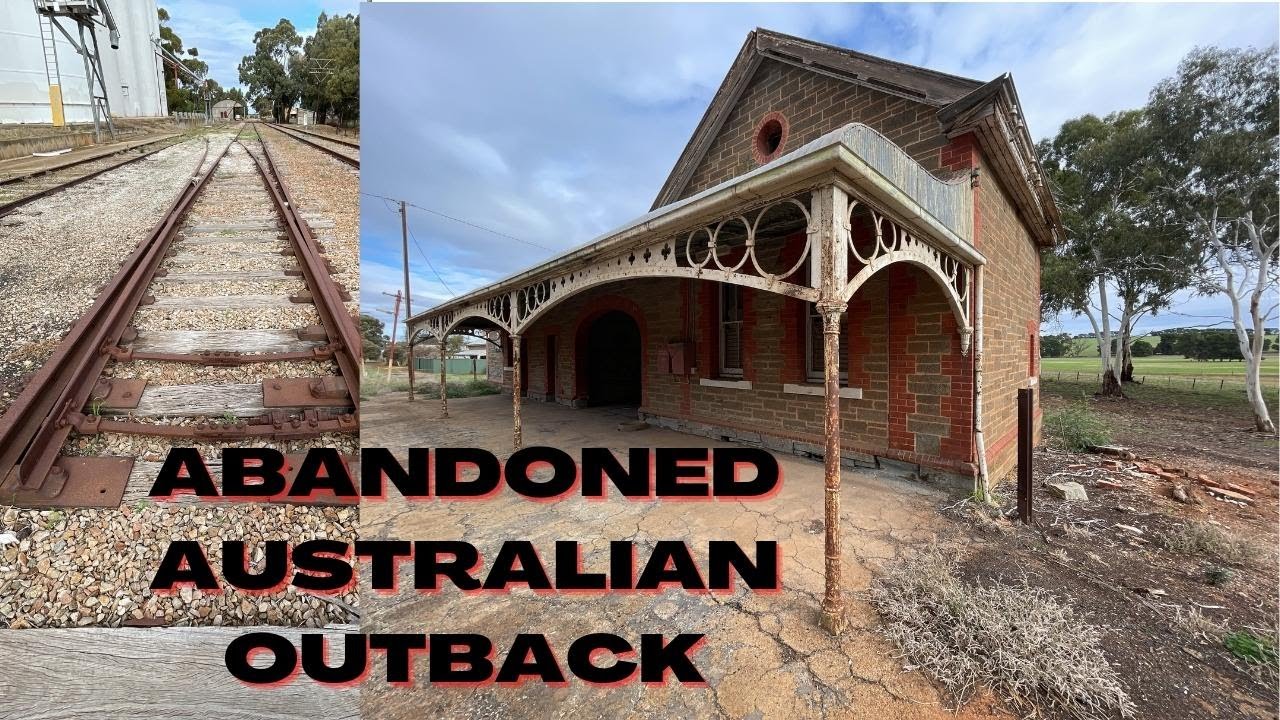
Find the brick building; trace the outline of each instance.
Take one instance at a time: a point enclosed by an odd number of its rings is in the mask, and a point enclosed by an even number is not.
[[[839,486],[841,465],[892,466],[983,489],[1015,467],[1016,390],[1037,383],[1040,246],[1053,243],[1059,222],[1008,74],[983,83],[758,29],[750,34],[648,214],[573,251],[410,318],[411,327],[438,338],[457,331],[500,331],[502,382],[512,388],[516,446],[521,402],[553,401],[569,405],[633,404],[643,419],[671,428],[825,459],[828,489]],[[828,542],[838,542],[838,495],[827,492]]]

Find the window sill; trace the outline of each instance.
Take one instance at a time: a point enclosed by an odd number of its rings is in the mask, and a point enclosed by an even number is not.
[[[699,378],[699,385],[701,386],[748,390],[752,389],[752,384],[750,381],[740,380],[714,379],[708,378]]]
[[[809,384],[792,384],[788,383],[783,385],[783,392],[789,394],[820,396],[825,395],[825,389],[823,385]],[[839,390],[840,397],[846,399],[862,399],[862,388],[842,387]]]

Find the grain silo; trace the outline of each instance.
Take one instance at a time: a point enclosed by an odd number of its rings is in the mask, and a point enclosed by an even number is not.
[[[113,118],[161,117],[168,114],[160,58],[156,55],[159,29],[156,0],[0,0],[0,123],[68,124],[94,122],[85,61],[71,41],[80,42],[79,28],[74,16],[91,17],[95,24],[105,101]],[[60,14],[52,18],[37,11],[37,5]],[[107,15],[115,27],[118,38],[106,28]],[[86,43],[92,50],[94,44],[85,33]]]

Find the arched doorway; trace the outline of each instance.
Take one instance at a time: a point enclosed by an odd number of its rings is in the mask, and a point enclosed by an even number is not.
[[[635,320],[627,313],[617,310],[610,310],[595,318],[587,328],[584,345],[580,347],[579,362],[583,365],[588,404],[593,405],[622,405],[639,406],[642,398],[642,347],[640,330]]]

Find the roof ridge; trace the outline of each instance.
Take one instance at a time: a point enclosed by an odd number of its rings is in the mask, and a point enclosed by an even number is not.
[[[972,84],[976,87],[980,87],[986,83],[976,79],[945,72],[867,53],[824,42],[780,32],[758,26],[755,30],[757,49],[759,49],[759,38],[764,37],[783,39],[821,48],[842,55],[852,56],[862,60],[889,65],[943,79],[952,80]]]

